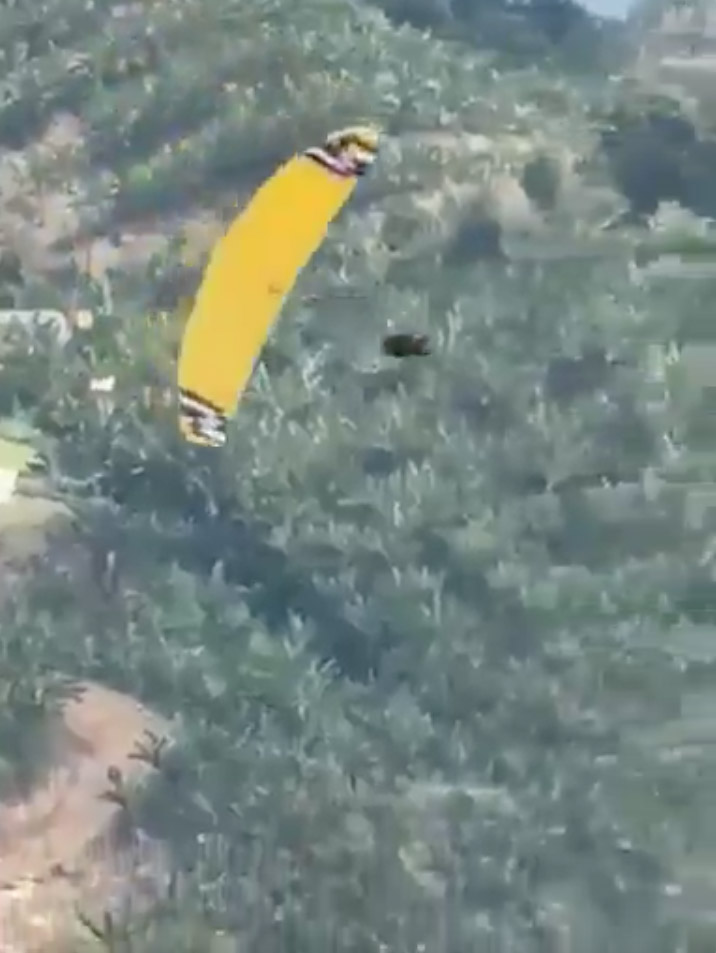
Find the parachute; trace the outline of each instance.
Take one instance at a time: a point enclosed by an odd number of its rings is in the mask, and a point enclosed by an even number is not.
[[[353,127],[330,134],[322,146],[310,148],[286,162],[259,189],[214,248],[185,329],[178,361],[179,429],[188,442],[217,448],[225,444],[227,419],[235,409],[251,377],[255,362],[279,313],[300,272],[322,242],[329,224],[349,199],[359,179],[373,163],[378,151],[378,132],[370,127]]]

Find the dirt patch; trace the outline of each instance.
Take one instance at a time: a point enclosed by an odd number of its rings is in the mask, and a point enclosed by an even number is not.
[[[88,682],[79,686],[78,696],[66,703],[57,735],[55,757],[47,781],[24,800],[0,805],[0,933],[3,953],[41,953],[85,934],[76,912],[101,920],[101,910],[133,902],[151,903],[158,895],[167,868],[160,847],[142,834],[122,832],[123,809],[107,792],[117,789],[110,777],[120,777],[125,785],[141,781],[152,768],[136,757],[137,747],[149,732],[166,738],[167,724],[128,696]]]
[[[3,196],[3,206],[0,212],[0,244],[12,248],[20,257],[26,269],[41,272],[54,270],[63,265],[63,256],[53,251],[53,245],[74,233],[78,226],[77,199],[81,189],[80,183],[73,181],[69,172],[76,152],[82,142],[83,128],[80,122],[73,117],[60,114],[53,121],[43,136],[26,151],[5,151],[0,154],[0,191]],[[50,177],[46,172],[50,167],[54,171]]]
[[[123,234],[121,244],[103,235],[90,240],[80,239],[82,207],[86,201],[84,184],[78,177],[77,155],[82,146],[85,133],[83,124],[74,116],[58,114],[40,139],[25,150],[0,153],[0,191],[3,196],[3,207],[0,211],[0,244],[10,248],[19,255],[26,271],[43,274],[63,272],[72,268],[100,279],[111,269],[143,264],[166,247],[170,232],[162,223],[150,224],[139,223],[134,229]]]

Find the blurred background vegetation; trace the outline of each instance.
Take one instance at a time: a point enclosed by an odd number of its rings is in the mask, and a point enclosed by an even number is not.
[[[10,235],[0,276],[10,304],[95,308],[96,320],[62,347],[49,335],[12,334],[3,345],[0,414],[30,431],[45,468],[44,485],[73,511],[73,532],[0,591],[0,785],[27,784],[45,719],[63,698],[65,677],[94,679],[132,694],[172,718],[178,734],[149,789],[131,794],[132,822],[169,844],[176,872],[165,906],[132,933],[134,953],[274,953],[713,953],[716,843],[711,784],[716,774],[716,509],[713,397],[709,348],[716,277],[711,270],[715,138],[705,103],[633,76],[643,23],[598,21],[570,0],[501,1],[177,0],[120,6],[109,0],[39,0],[0,8],[0,140],[5,156],[23,162],[44,202],[71,195],[75,231],[53,247],[52,268],[18,258]],[[188,248],[187,227],[208,208],[224,218],[283,157],[334,127],[367,118],[382,121],[387,133],[381,161],[298,284],[221,453],[191,450],[177,436],[172,391],[177,339],[206,249]],[[388,331],[430,334],[434,355],[413,364],[382,357],[379,342]],[[83,274],[70,251],[104,237],[120,252],[101,276]],[[36,147],[58,116],[80,124],[63,155]],[[128,254],[149,231],[167,240],[138,263]],[[97,399],[90,380],[114,374],[115,393]]]

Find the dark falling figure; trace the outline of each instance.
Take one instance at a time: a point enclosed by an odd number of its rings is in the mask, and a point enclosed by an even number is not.
[[[428,356],[431,352],[429,339],[427,335],[419,335],[407,333],[400,333],[386,336],[383,341],[383,353],[392,357],[401,358],[413,356]]]

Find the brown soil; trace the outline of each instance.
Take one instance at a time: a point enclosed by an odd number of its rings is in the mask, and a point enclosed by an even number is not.
[[[125,783],[137,783],[152,769],[146,763],[131,756],[148,731],[166,737],[166,724],[131,698],[95,684],[82,684],[78,697],[66,703],[58,736],[55,757],[46,782],[21,802],[0,804],[0,948],[3,953],[35,953],[57,949],[57,945],[84,930],[77,916],[78,908],[98,922],[106,906],[162,891],[157,882],[164,876],[165,868],[159,847],[143,837],[119,849],[118,829],[123,807],[104,796],[113,786],[108,780],[108,769],[119,769]]]

